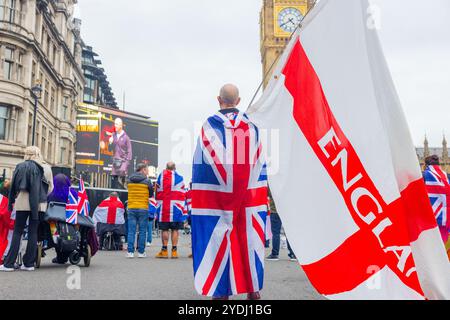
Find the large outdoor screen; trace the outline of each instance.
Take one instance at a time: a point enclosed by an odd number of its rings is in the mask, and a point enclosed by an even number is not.
[[[116,145],[116,141],[111,138],[116,131],[115,122],[120,121],[123,125],[123,131],[129,139],[131,147],[128,157],[131,160],[124,165],[129,175],[133,172],[137,164],[143,162],[148,164],[150,168],[150,173],[155,172],[158,165],[158,122],[153,121],[146,117],[117,110],[90,105],[83,104],[78,107],[77,122],[76,167],[76,172],[107,173],[112,173],[114,164],[113,158],[117,158]]]

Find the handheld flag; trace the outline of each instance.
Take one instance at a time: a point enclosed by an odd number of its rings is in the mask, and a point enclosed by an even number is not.
[[[278,141],[267,143],[266,150],[279,150],[280,160],[278,170],[269,176],[270,187],[290,243],[310,281],[319,292],[331,299],[450,299],[450,267],[429,201],[415,150],[404,115],[379,42],[376,30],[367,24],[369,4],[368,0],[331,1],[321,0],[304,20],[302,27],[293,36],[278,64],[273,77],[259,102],[250,108],[249,116],[261,129],[276,130],[280,136]],[[269,168],[276,169],[272,163]]]

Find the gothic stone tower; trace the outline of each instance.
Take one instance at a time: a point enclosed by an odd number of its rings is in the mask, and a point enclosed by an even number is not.
[[[287,44],[292,33],[311,7],[313,6],[314,0],[263,0],[263,5],[260,16],[260,44],[263,72],[263,76],[266,75],[272,65],[283,52]],[[263,86],[265,87],[270,80],[270,76],[267,76]]]

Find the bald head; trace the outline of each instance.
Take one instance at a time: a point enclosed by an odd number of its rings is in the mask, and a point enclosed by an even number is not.
[[[233,108],[237,106],[240,102],[239,90],[236,85],[230,84],[226,84],[221,88],[219,97],[218,98],[219,103],[222,109],[229,108]]]
[[[171,161],[172,162],[168,162],[166,166],[166,169],[171,171],[175,171],[176,169],[176,165],[175,163]]]

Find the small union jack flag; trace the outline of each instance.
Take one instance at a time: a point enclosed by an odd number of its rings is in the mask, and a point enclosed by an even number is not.
[[[436,165],[432,165],[427,167],[424,173],[424,177],[426,185],[427,190],[434,213],[437,220],[438,225],[444,227],[449,227],[450,199],[450,185],[447,176],[440,167]]]
[[[78,211],[78,200],[76,196],[75,197],[69,188],[68,200],[66,206],[66,222],[69,224],[73,224],[73,225],[77,224],[78,220],[77,221]]]
[[[78,198],[78,214],[82,215],[83,216],[88,217],[90,209],[89,202],[84,184],[82,177],[80,177],[79,185]]]

